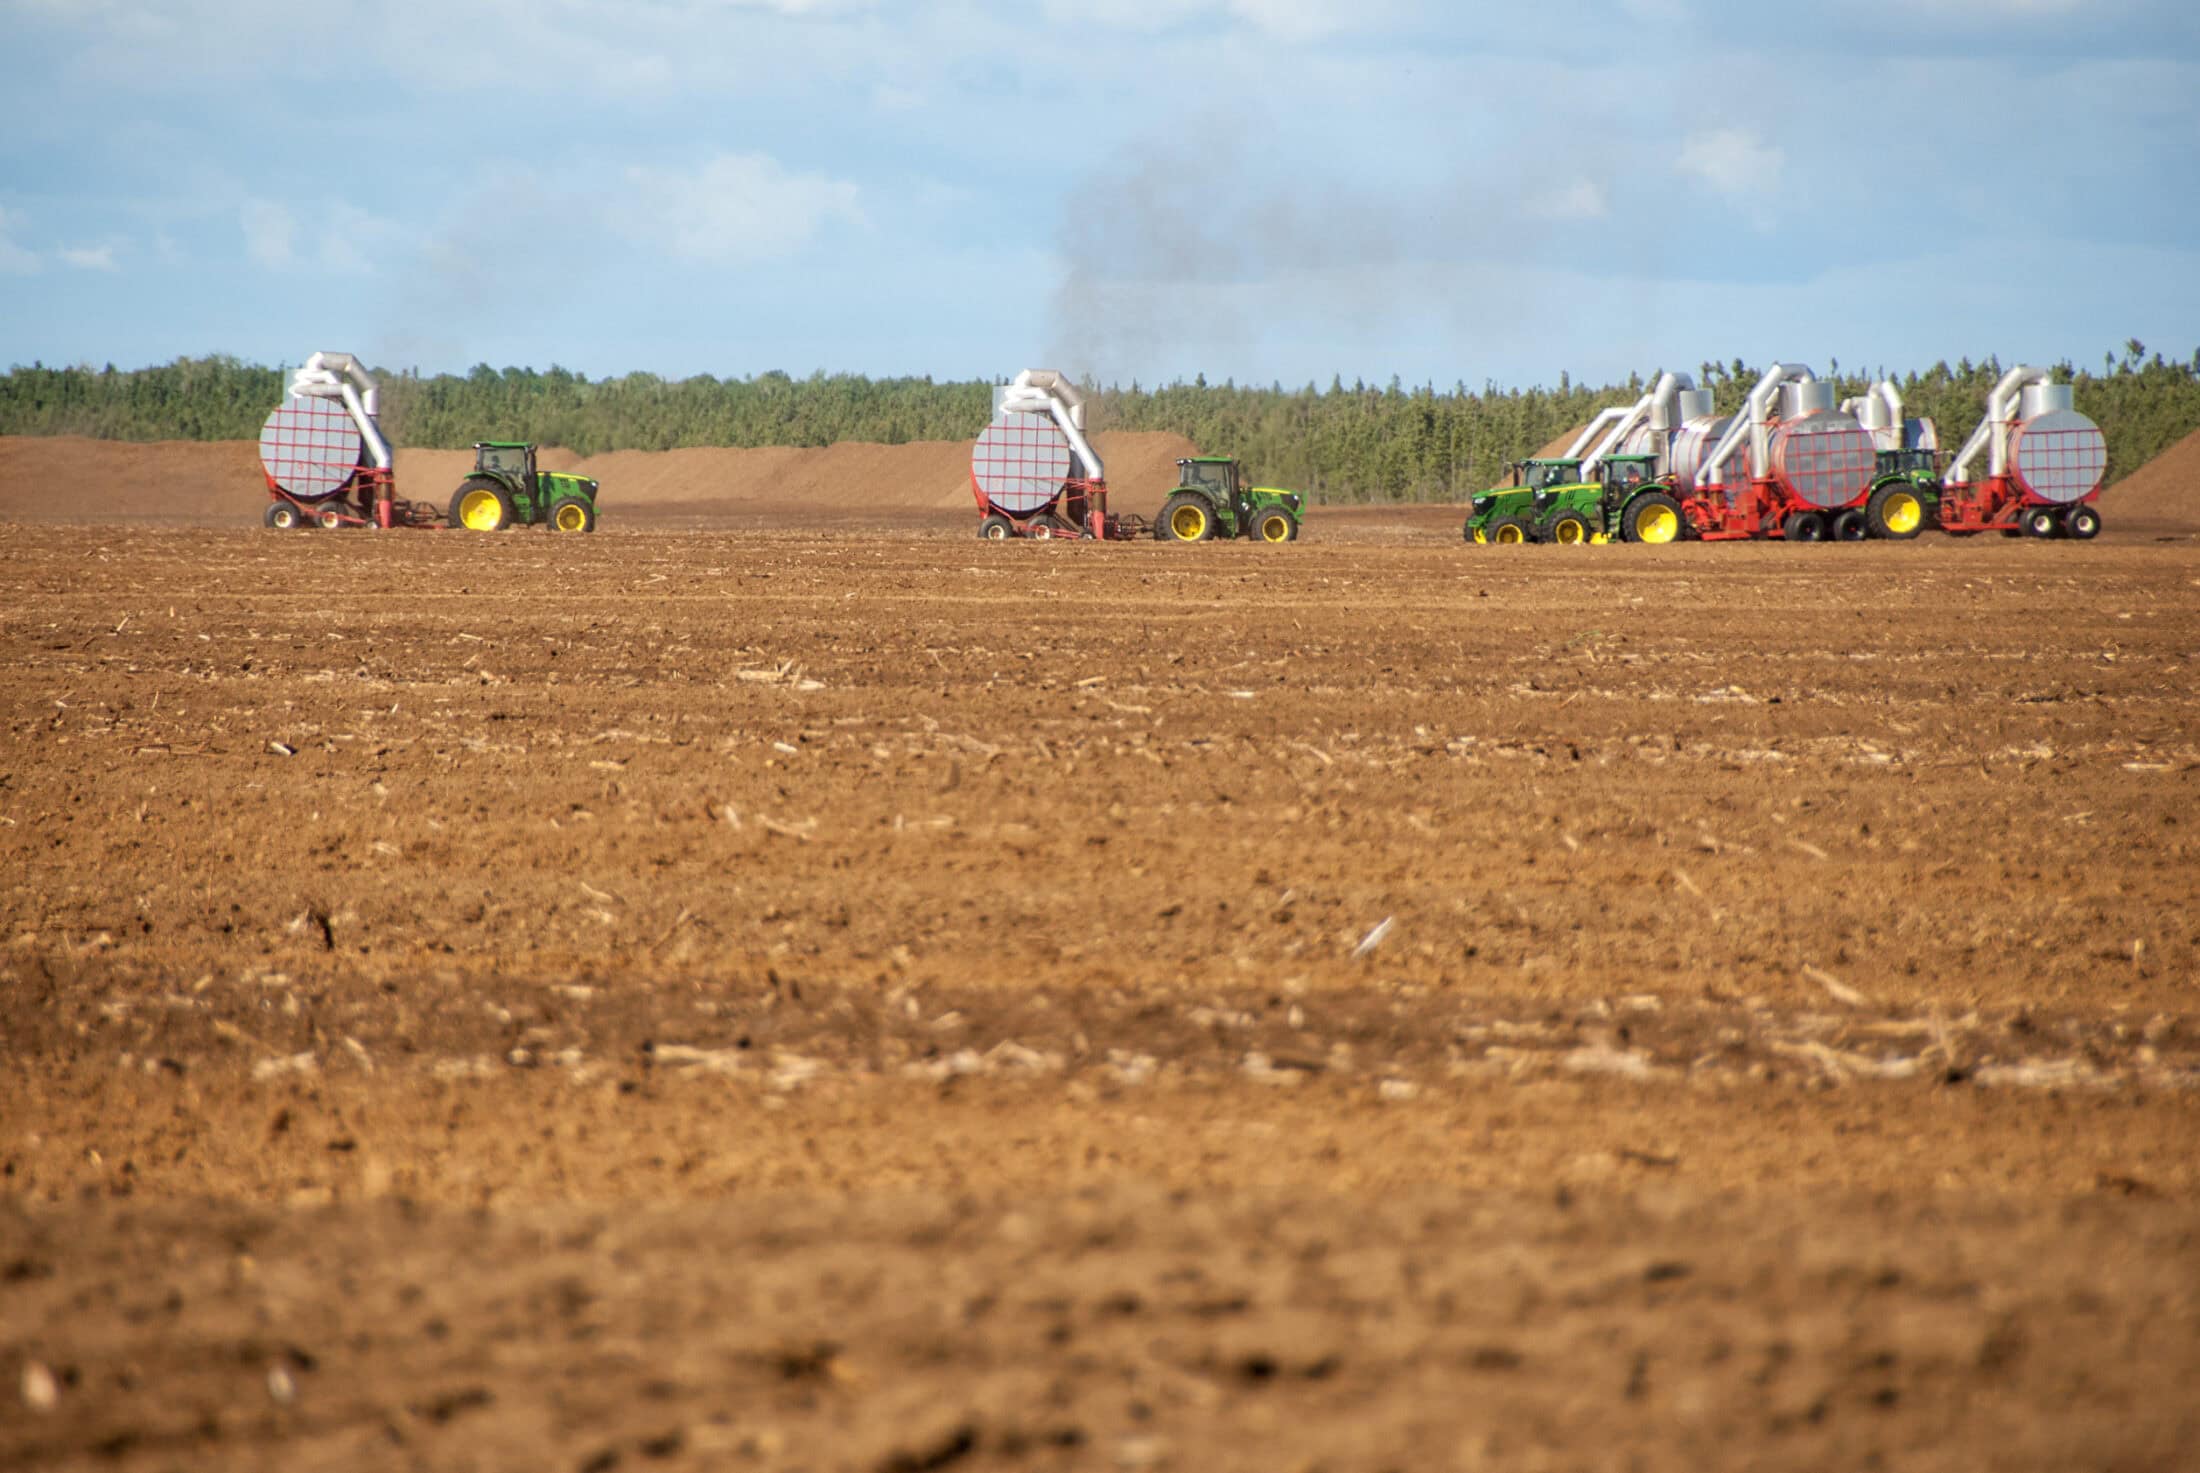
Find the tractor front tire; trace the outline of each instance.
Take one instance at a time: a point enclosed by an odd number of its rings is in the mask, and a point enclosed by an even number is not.
[[[999,513],[989,513],[982,518],[978,527],[978,537],[982,540],[1012,540],[1016,535],[1016,529],[1011,519]]]
[[[1867,527],[1873,537],[1894,540],[1911,540],[1918,536],[1926,523],[1926,508],[1923,499],[1915,488],[1909,484],[1897,483],[1884,486],[1872,494],[1866,506]]]
[[[1563,513],[1553,520],[1548,529],[1545,540],[1558,545],[1580,545],[1590,542],[1591,531],[1585,518],[1577,513]]]
[[[510,493],[501,483],[487,479],[472,479],[462,484],[450,503],[448,521],[454,527],[483,532],[502,530],[514,523],[516,512]]]
[[[566,497],[554,502],[549,511],[548,524],[554,533],[592,533],[596,526],[596,514],[592,505],[584,499],[577,497]]]
[[[1501,516],[1488,523],[1487,538],[1489,543],[1497,545],[1521,545],[1536,542],[1532,526],[1526,518],[1518,516]]]
[[[1666,493],[1653,491],[1636,497],[1626,507],[1622,515],[1624,541],[1651,545],[1662,545],[1681,541],[1687,525],[1680,503]]]
[[[1181,542],[1200,542],[1212,539],[1216,535],[1217,523],[1213,508],[1204,498],[1194,493],[1184,492],[1171,496],[1164,505],[1156,531],[1161,540]]]
[[[1281,507],[1267,507],[1258,509],[1251,513],[1246,522],[1249,537],[1265,543],[1278,544],[1297,540],[1299,521],[1289,510]]]
[[[296,505],[286,500],[271,500],[263,513],[263,520],[266,527],[276,530],[298,530],[306,525],[305,519]]]

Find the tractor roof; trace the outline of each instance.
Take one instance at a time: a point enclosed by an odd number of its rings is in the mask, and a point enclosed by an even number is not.
[[[475,441],[475,449],[534,449],[534,442]]]
[[[1199,455],[1199,456],[1186,457],[1182,463],[1201,463],[1224,464],[1234,463],[1236,458],[1228,456]]]

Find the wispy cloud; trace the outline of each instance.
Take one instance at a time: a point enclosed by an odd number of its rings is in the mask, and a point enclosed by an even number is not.
[[[21,219],[19,215],[14,214],[0,206],[0,275],[28,275],[39,271],[41,263],[37,254],[17,243],[13,237]]]
[[[637,168],[627,170],[629,206],[621,212],[622,230],[637,243],[656,243],[676,259],[713,265],[742,265],[784,259],[798,253],[830,225],[867,226],[859,186],[847,180],[789,170],[772,157],[758,152],[716,155],[690,171]]]
[[[118,270],[114,246],[109,243],[96,246],[63,247],[57,252],[58,258],[66,265],[76,269],[112,272]]]
[[[295,221],[290,211],[282,205],[264,200],[248,199],[240,206],[239,217],[249,258],[260,265],[274,269],[285,269],[294,262]]]

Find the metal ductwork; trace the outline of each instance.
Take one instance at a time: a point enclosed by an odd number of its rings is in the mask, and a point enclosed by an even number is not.
[[[1009,384],[994,391],[995,420],[1005,413],[1045,414],[1052,418],[1067,439],[1087,481],[1105,481],[1104,465],[1085,435],[1084,397],[1071,380],[1056,370],[1023,370]]]
[[[1674,425],[1679,393],[1694,388],[1693,381],[1686,374],[1662,371],[1653,386],[1600,441],[1595,451],[1582,463],[1581,476],[1584,481],[1592,480],[1602,459],[1619,451],[1619,447],[1647,420],[1655,432],[1652,450],[1663,460],[1670,432]]]
[[[1626,417],[1629,411],[1626,407],[1613,406],[1601,410],[1570,444],[1561,458],[1569,460],[1579,459],[1588,445],[1598,438],[1605,428],[1615,422]]]
[[[2000,478],[2007,472],[2008,431],[2022,390],[2027,384],[2049,384],[2052,376],[2045,370],[2023,365],[2008,370],[1989,394],[1985,417],[1964,444],[1949,468],[1947,479],[1952,483],[1969,484],[1969,467],[1981,449],[1989,450],[1989,477]]]
[[[1720,481],[1728,461],[1747,436],[1751,457],[1747,468],[1753,473],[1766,465],[1769,452],[1769,428],[1772,408],[1782,387],[1788,383],[1815,382],[1815,372],[1807,366],[1776,363],[1767,370],[1747,397],[1743,412],[1736,415],[1722,437],[1696,473],[1695,484],[1702,489]]]
[[[338,400],[343,404],[359,432],[376,467],[387,470],[393,466],[391,450],[378,425],[379,391],[378,382],[351,353],[316,352],[294,373],[288,391],[294,397]]]

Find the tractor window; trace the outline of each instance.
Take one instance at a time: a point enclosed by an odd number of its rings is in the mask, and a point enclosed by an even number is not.
[[[1216,463],[1186,462],[1186,485],[1205,488],[1224,496],[1231,494],[1234,489],[1231,483],[1231,465]]]
[[[1646,468],[1642,463],[1625,462],[1612,465],[1608,484],[1618,487],[1627,488],[1641,484],[1646,477]]]
[[[482,470],[502,472],[523,476],[527,468],[527,454],[523,448],[484,446],[478,452],[478,468]]]

